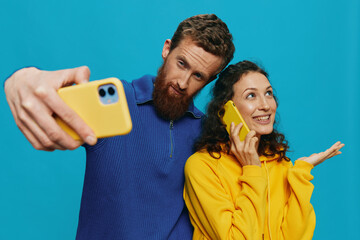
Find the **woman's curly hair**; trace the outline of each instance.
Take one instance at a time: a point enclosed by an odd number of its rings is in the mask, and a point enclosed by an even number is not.
[[[224,114],[224,106],[227,101],[232,99],[234,95],[234,91],[233,87],[236,82],[240,80],[242,76],[250,72],[257,72],[262,74],[267,77],[269,76],[266,72],[253,62],[246,60],[233,65],[230,65],[220,74],[219,78],[216,82],[212,91],[213,97],[212,101],[209,103],[206,116],[204,117],[202,131],[201,135],[194,145],[195,151],[203,150],[207,150],[210,155],[215,158],[220,158],[222,151],[229,153],[230,151],[230,142],[229,135],[224,124],[222,123],[221,118]],[[279,155],[279,161],[282,160],[291,161],[287,156],[286,158],[286,153],[289,147],[284,135],[278,132],[274,129],[269,135],[262,135],[259,143],[258,152],[259,155],[270,156]],[[274,96],[276,104],[279,105],[275,96]]]

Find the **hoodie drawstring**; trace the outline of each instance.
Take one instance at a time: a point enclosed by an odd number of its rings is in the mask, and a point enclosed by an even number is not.
[[[270,240],[272,239],[271,235],[270,218],[270,181],[269,174],[266,162],[266,161],[265,159],[264,164],[266,171],[268,185],[267,183],[267,192],[268,194],[267,193],[268,202],[267,200],[268,204],[268,228]]]

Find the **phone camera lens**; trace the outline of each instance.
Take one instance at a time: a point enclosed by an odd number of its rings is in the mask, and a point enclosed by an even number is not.
[[[108,90],[108,92],[110,95],[114,95],[115,91],[113,87],[109,87]]]
[[[107,94],[106,93],[104,89],[100,89],[99,91],[99,95],[102,97],[103,97]]]

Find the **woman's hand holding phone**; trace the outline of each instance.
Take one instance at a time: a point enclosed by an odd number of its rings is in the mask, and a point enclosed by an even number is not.
[[[342,153],[343,152],[339,151],[343,146],[344,148],[344,144],[339,141],[338,141],[330,147],[330,148],[323,152],[313,154],[308,157],[303,157],[298,159],[298,160],[302,160],[307,162],[315,166],[325,161],[326,160]]]
[[[252,130],[247,134],[244,140],[245,141],[241,141],[239,137],[239,133],[241,129],[243,124],[241,123],[235,126],[235,124],[231,123],[229,136],[231,144],[230,150],[235,156],[242,166],[251,165],[261,166],[261,165],[257,151],[257,142],[260,140],[255,136],[256,132]]]

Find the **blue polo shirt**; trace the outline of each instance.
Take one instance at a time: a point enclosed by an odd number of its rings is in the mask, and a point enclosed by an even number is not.
[[[77,239],[86,240],[97,239],[182,239],[192,239],[192,229],[182,195],[184,180],[183,171],[186,159],[193,153],[192,146],[201,129],[201,121],[202,113],[191,103],[187,112],[182,118],[174,122],[165,120],[159,117],[154,108],[152,99],[153,85],[155,77],[147,75],[130,83],[122,80],[126,95],[133,124],[133,128],[129,135],[100,139],[95,146],[86,146],[86,168],[77,234]]]

